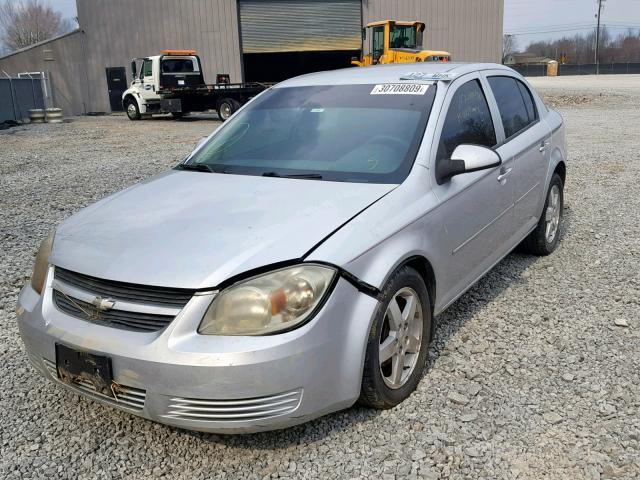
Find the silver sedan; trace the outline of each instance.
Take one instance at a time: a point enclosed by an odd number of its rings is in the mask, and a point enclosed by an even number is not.
[[[549,255],[558,245],[561,232],[566,153],[563,122],[559,114],[547,108],[529,84],[513,70],[494,64],[421,63],[324,72],[288,80],[257,96],[216,131],[176,168],[103,199],[66,220],[41,244],[31,280],[19,294],[18,325],[30,359],[40,374],[79,393],[155,421],[195,430],[233,433],[283,428],[359,403],[372,408],[391,408],[406,399],[420,382],[437,316],[516,246],[536,255]]]

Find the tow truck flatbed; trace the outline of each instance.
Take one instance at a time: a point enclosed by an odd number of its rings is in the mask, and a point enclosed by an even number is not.
[[[208,85],[204,80],[200,59],[193,50],[166,50],[160,55],[132,60],[133,81],[130,88],[125,91],[122,98],[124,108],[130,120],[137,120],[157,114],[171,113],[176,118],[189,113],[216,110],[223,121],[229,117],[245,103],[272,85],[254,82],[229,83],[227,75],[217,75],[220,79],[218,83]]]

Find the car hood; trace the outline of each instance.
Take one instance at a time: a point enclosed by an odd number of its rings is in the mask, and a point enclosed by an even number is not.
[[[173,170],[106,198],[70,217],[57,228],[51,259],[52,264],[74,271],[101,278],[132,283],[183,288],[211,288],[237,274],[266,265],[302,257],[333,232],[364,209],[393,189],[393,185],[335,182],[178,171]]]

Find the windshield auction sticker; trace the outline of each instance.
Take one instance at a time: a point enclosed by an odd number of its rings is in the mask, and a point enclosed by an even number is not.
[[[383,95],[387,94],[394,95],[424,95],[428,89],[430,85],[422,84],[408,84],[376,84],[370,94],[373,95]]]

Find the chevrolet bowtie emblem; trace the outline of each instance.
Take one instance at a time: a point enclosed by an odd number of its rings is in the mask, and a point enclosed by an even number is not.
[[[107,311],[112,309],[115,305],[115,301],[109,298],[105,298],[97,297],[91,302],[99,311]]]

